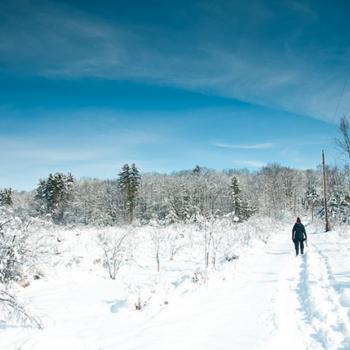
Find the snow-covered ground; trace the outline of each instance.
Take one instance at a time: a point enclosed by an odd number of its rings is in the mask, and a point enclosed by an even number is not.
[[[62,349],[127,350],[146,349],[153,350],[257,349],[291,349],[295,350],[316,349],[350,349],[350,234],[337,232],[321,233],[309,225],[309,243],[304,256],[295,257],[291,240],[291,227],[278,226],[266,245],[260,239],[234,249],[240,258],[220,265],[217,272],[211,271],[207,280],[201,282],[201,270],[193,274],[199,264],[198,250],[186,255],[179,252],[172,261],[164,259],[160,273],[156,271],[153,257],[146,255],[152,248],[139,243],[135,254],[143,264],[135,263],[133,269],[122,269],[116,280],[111,280],[97,259],[97,245],[93,243],[92,232],[61,232],[60,252],[50,261],[44,278],[32,282],[30,286],[18,291],[20,299],[28,301],[31,310],[41,317],[44,326],[43,330],[19,327],[9,323],[0,324],[0,349]],[[133,310],[138,299],[148,305],[140,311]]]

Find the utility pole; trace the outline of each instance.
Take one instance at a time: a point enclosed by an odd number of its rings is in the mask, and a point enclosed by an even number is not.
[[[323,177],[323,185],[324,203],[324,208],[325,226],[325,232],[331,231],[330,230],[330,228],[328,218],[327,196],[327,176],[325,162],[325,157],[323,149],[322,152],[322,159]]]

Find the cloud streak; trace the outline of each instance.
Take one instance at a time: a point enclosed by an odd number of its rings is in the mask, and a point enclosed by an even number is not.
[[[267,165],[266,164],[266,163],[261,161],[253,160],[240,160],[232,162],[234,165],[240,167],[245,167],[259,169]]]
[[[336,116],[335,111],[349,69],[347,59],[350,52],[350,31],[338,24],[347,23],[347,19],[342,20],[348,9],[339,9],[326,32],[323,27],[329,10],[324,4],[316,7],[297,1],[283,1],[273,9],[266,3],[254,0],[252,4],[244,4],[239,1],[223,1],[213,4],[201,1],[188,4],[186,15],[177,8],[163,8],[164,13],[156,13],[153,21],[144,22],[118,17],[111,20],[72,6],[43,1],[39,4],[28,0],[28,7],[18,0],[0,6],[2,15],[0,25],[0,63],[3,72],[11,70],[29,74],[35,74],[51,78],[69,78],[96,77],[106,79],[132,79],[173,86],[242,100],[317,118],[333,121],[349,110],[350,86],[346,87]],[[187,24],[186,30],[170,29],[159,23],[159,18],[168,13],[173,13]],[[317,32],[308,35],[311,26]],[[172,24],[175,20],[170,16],[169,20]],[[134,10],[142,12],[142,8]]]
[[[236,144],[218,143],[213,143],[214,146],[221,148],[233,149],[248,150],[262,150],[271,149],[275,147],[276,146],[272,143],[251,144]]]

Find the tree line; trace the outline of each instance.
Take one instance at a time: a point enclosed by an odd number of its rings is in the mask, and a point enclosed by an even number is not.
[[[211,217],[231,217],[233,221],[242,222],[257,213],[275,218],[287,211],[297,215],[308,212],[313,217],[322,215],[322,179],[320,169],[312,170],[297,170],[277,164],[269,164],[254,172],[246,170],[229,170],[217,171],[197,166],[192,170],[183,171],[170,174],[148,173],[141,174],[136,164],[125,164],[115,179],[108,180],[90,179],[86,178],[78,180],[71,174],[55,173],[40,181],[35,191],[18,193],[8,189],[0,191],[0,206],[11,206],[17,211],[31,216],[46,217],[58,224],[108,225],[127,224],[135,222],[146,224],[153,220],[166,224],[177,222],[194,222],[198,216]],[[333,220],[346,221],[350,210],[350,173],[349,168],[328,167],[328,182],[330,215]]]

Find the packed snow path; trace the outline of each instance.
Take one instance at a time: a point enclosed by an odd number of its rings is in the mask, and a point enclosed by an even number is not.
[[[274,237],[267,246],[238,265],[237,271],[224,282],[209,286],[207,290],[198,295],[187,298],[181,304],[170,306],[168,310],[149,322],[145,328],[134,334],[136,342],[132,342],[126,349],[265,349],[291,349],[295,350],[318,349],[350,349],[350,332],[349,309],[340,302],[342,297],[333,286],[336,281],[327,262],[327,258],[313,242],[305,249],[306,255],[295,257],[289,229]],[[124,339],[119,345],[127,344]],[[314,237],[310,234],[311,243]]]
[[[350,295],[350,244],[332,240],[332,234],[309,234],[309,245],[304,256],[295,257],[289,228],[274,236],[267,245],[262,244],[250,249],[226,270],[211,277],[210,282],[197,290],[169,296],[168,304],[156,310],[133,311],[121,302],[113,301],[115,294],[108,285],[96,285],[96,280],[76,282],[73,287],[59,281],[48,289],[33,291],[33,301],[41,308],[46,309],[50,321],[44,331],[5,329],[0,336],[0,349],[76,349],[165,350],[246,349],[340,350],[350,349],[350,323],[349,319]]]
[[[273,313],[275,326],[271,343],[266,348],[274,349],[280,347],[287,349],[324,349],[331,350],[350,349],[350,332],[349,309],[341,300],[343,296],[337,289],[338,282],[332,272],[326,256],[315,243],[311,243],[304,256],[288,261],[279,279],[277,293],[273,300],[274,308]],[[335,249],[332,254],[339,254],[339,250]]]

